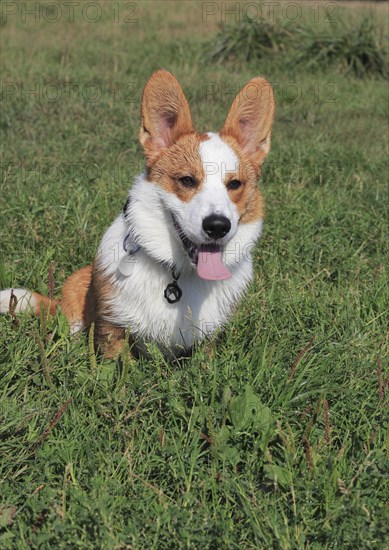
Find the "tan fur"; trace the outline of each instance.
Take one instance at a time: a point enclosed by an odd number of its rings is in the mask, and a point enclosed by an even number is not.
[[[110,312],[108,303],[112,293],[112,287],[108,278],[103,275],[94,263],[77,271],[66,280],[63,289],[61,304],[61,308],[71,325],[82,321],[83,325],[87,328],[94,322],[94,339],[95,347],[106,357],[115,357],[121,352],[121,342],[124,338],[125,332],[123,328],[111,324],[102,318]]]
[[[271,85],[264,78],[256,77],[249,81],[235,97],[224,124],[220,132],[221,139],[227,140],[233,138],[238,146],[240,155],[244,155],[259,174],[259,169],[270,149],[271,129],[274,117],[275,106],[274,97]]]
[[[193,133],[182,137],[174,145],[162,152],[158,158],[150,167],[148,171],[148,179],[162,186],[166,191],[174,193],[184,202],[190,201],[195,193],[200,191],[204,182],[205,175],[199,152],[199,147],[201,142],[210,138],[205,134],[199,134]],[[187,188],[180,183],[179,179],[185,176],[190,176],[196,180],[196,187],[192,188]]]
[[[249,81],[236,96],[232,104],[224,124],[220,132],[220,137],[233,149],[239,160],[240,169],[238,174],[228,174],[225,181],[226,186],[233,178],[241,181],[243,186],[236,190],[229,191],[230,198],[237,206],[240,216],[240,223],[248,223],[264,217],[264,203],[263,198],[257,186],[257,181],[260,175],[260,168],[270,149],[271,130],[274,117],[275,104],[273,92],[270,85],[265,79],[257,77]]]
[[[231,200],[236,204],[240,217],[240,223],[249,223],[264,218],[264,199],[258,188],[257,180],[260,174],[260,167],[255,167],[247,156],[243,155],[235,139],[231,135],[223,138],[234,151],[239,160],[239,170],[234,173],[229,172],[225,177],[224,182],[226,186],[231,180],[236,179],[242,182],[242,186],[236,190],[229,190],[228,192]]]
[[[142,99],[141,116],[141,125],[139,137],[147,160],[148,178],[162,187],[168,192],[174,193],[184,202],[190,201],[194,194],[201,189],[205,176],[199,152],[199,144],[209,137],[205,134],[197,134],[194,129],[188,103],[180,85],[173,75],[161,69],[152,75],[145,87]],[[179,180],[186,176],[191,176],[196,182],[196,187],[188,188],[182,185]]]
[[[183,135],[194,133],[190,111],[188,103],[180,85],[172,74],[164,70],[159,70],[154,73],[146,85],[143,93],[141,111],[141,123],[139,139],[144,150],[148,166],[156,160],[162,151],[172,145]]]
[[[92,264],[78,270],[65,281],[62,293],[61,306],[62,311],[67,318],[70,324],[76,323],[82,321],[85,327],[90,325],[93,319],[92,312],[86,307],[87,301],[87,295],[91,285],[92,275]]]
[[[91,324],[95,322],[94,335],[95,348],[108,358],[116,357],[121,352],[123,339],[125,335],[125,329],[111,324],[102,318],[109,312],[108,302],[111,296],[111,282],[101,274],[98,268],[92,264],[78,270],[66,279],[63,287],[61,300],[52,300],[37,293],[33,293],[37,303],[34,313],[38,315],[42,307],[49,309],[51,314],[55,313],[56,309],[59,305],[63,313],[67,318],[70,326],[82,323],[85,328],[89,328]]]
[[[39,316],[41,310],[48,311],[54,316],[56,309],[59,304],[58,300],[51,299],[36,292],[32,294],[36,301],[36,305],[34,309],[34,315]]]

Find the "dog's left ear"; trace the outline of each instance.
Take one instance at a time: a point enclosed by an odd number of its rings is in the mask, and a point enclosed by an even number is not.
[[[143,94],[141,112],[141,125],[139,137],[141,145],[144,149],[147,159],[151,163],[157,158],[162,150],[172,145],[180,136],[194,132],[189,106],[182,89],[175,77],[169,72],[165,70],[159,70],[152,75],[146,85]]]
[[[256,77],[249,81],[236,96],[233,102],[224,124],[220,132],[221,138],[231,136],[236,140],[242,151],[258,171],[270,149],[271,128],[273,123],[275,106],[274,96],[272,88],[268,81],[260,77]]]

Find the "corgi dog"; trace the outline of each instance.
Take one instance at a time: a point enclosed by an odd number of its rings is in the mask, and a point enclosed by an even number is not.
[[[141,107],[141,124],[139,138],[145,157],[145,171],[136,178],[130,190],[124,208],[103,236],[93,264],[78,270],[65,281],[60,301],[56,301],[24,289],[7,289],[0,292],[0,312],[7,313],[12,299],[16,303],[15,312],[31,310],[37,315],[42,307],[54,312],[59,305],[68,320],[72,333],[94,324],[95,347],[107,357],[119,355],[126,333],[140,352],[152,341],[166,354],[176,356],[187,354],[195,344],[225,325],[248,287],[253,275],[252,250],[261,233],[264,213],[263,199],[257,185],[261,166],[269,151],[275,105],[272,87],[264,78],[256,77],[249,81],[235,97],[224,124],[218,133],[197,133],[194,128],[187,100],[179,83],[172,74],[164,70],[159,70],[151,76],[144,89]]]

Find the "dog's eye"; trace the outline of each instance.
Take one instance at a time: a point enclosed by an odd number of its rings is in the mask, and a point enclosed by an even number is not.
[[[234,179],[227,184],[227,189],[230,190],[237,190],[242,184],[240,180]]]
[[[184,186],[188,188],[190,188],[195,187],[196,183],[194,179],[190,176],[184,176],[179,179],[180,183]]]

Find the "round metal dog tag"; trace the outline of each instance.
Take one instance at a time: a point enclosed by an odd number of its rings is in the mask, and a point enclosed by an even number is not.
[[[168,303],[172,304],[177,302],[181,299],[182,295],[182,291],[180,287],[178,285],[176,281],[172,283],[168,284],[164,292],[164,296]]]

